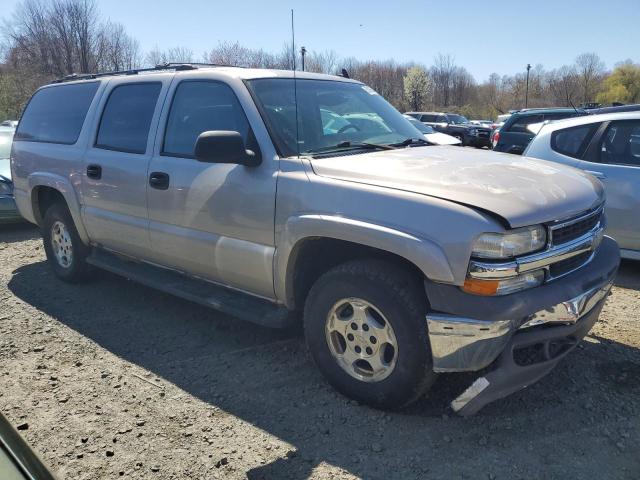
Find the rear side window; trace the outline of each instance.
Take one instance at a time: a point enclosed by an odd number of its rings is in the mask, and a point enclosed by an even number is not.
[[[622,165],[627,165],[640,167],[640,121],[635,120],[629,121],[615,121],[610,124],[604,135],[600,149],[600,158],[603,163]]]
[[[38,90],[30,100],[20,120],[14,140],[17,140],[66,144],[73,144],[77,141],[90,105],[99,86],[99,82],[90,82],[49,87]]]
[[[525,133],[529,134],[534,133],[528,129],[529,126],[535,124],[543,122],[543,115],[525,115],[515,119],[508,130],[509,132],[520,133]]]
[[[419,119],[423,122],[435,122],[437,117],[435,116],[437,115],[422,115],[421,119]]]
[[[168,118],[162,154],[190,158],[194,156],[195,143],[199,135],[206,131],[238,131],[242,136],[245,144],[249,145],[253,142],[249,137],[249,125],[243,110],[234,93],[229,86],[223,83],[214,81],[183,81],[176,89]]]
[[[589,124],[555,131],[551,135],[551,148],[559,153],[576,158],[580,158],[587,146],[598,124]]]
[[[162,85],[159,81],[152,83],[143,83],[127,84],[116,87],[111,92],[103,111],[96,141],[96,147],[111,150],[140,154],[145,154],[151,122]]]

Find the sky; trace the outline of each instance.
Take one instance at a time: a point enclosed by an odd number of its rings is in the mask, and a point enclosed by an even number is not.
[[[143,51],[183,46],[192,50],[198,58],[220,42],[239,42],[245,46],[278,53],[291,37],[290,10],[294,8],[296,44],[305,46],[308,51],[335,50],[340,57],[418,62],[430,65],[438,53],[451,54],[457,64],[463,66],[479,81],[486,80],[491,73],[512,74],[524,70],[527,63],[540,64],[549,69],[572,63],[577,55],[584,52],[596,52],[611,69],[619,61],[630,59],[640,63],[640,0],[580,0],[490,1],[338,0],[309,1],[261,0],[97,0],[103,16],[123,24],[139,42]],[[19,0],[1,0],[0,18],[9,18]]]

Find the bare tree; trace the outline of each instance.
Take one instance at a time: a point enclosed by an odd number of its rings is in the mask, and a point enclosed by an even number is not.
[[[312,72],[331,74],[336,72],[338,61],[338,54],[333,50],[320,52],[314,51],[307,55],[305,63],[305,70]]]
[[[454,59],[450,54],[444,55],[440,53],[434,58],[434,63],[431,69],[430,74],[434,84],[434,104],[445,107],[449,106],[451,98],[451,91],[453,82],[453,78],[456,68]]]
[[[583,53],[576,58],[576,69],[580,79],[582,99],[583,102],[589,102],[593,100],[602,81],[604,74],[605,67],[604,63],[596,53]]]
[[[564,106],[570,106],[576,103],[579,89],[579,81],[578,74],[575,67],[565,65],[560,68],[549,72],[548,76],[549,96],[553,99],[553,103]]]
[[[193,62],[195,57],[192,50],[183,46],[176,46],[163,51],[159,50],[157,47],[146,54],[144,64],[151,67],[167,63],[186,63]]]

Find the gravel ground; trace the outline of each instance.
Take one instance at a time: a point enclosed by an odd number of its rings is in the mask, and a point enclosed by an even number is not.
[[[554,372],[534,386],[492,404],[470,419],[457,418],[446,404],[475,378],[461,374],[440,378],[426,399],[402,413],[383,413],[347,400],[326,385],[308,358],[300,333],[273,331],[236,320],[102,272],[90,283],[74,286],[56,280],[46,265],[39,233],[33,226],[0,226],[0,410],[15,426],[22,425],[22,434],[60,478],[86,479],[111,478],[337,479],[366,478],[395,479],[433,478],[528,479],[605,478],[640,479],[640,263],[624,263],[601,319],[589,336]]]

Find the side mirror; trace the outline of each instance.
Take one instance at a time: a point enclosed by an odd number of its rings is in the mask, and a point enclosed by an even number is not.
[[[243,139],[239,132],[235,131],[205,131],[198,136],[195,147],[195,157],[198,161],[210,163],[217,163],[238,164],[252,167],[260,164],[260,161],[253,151],[246,149]]]

